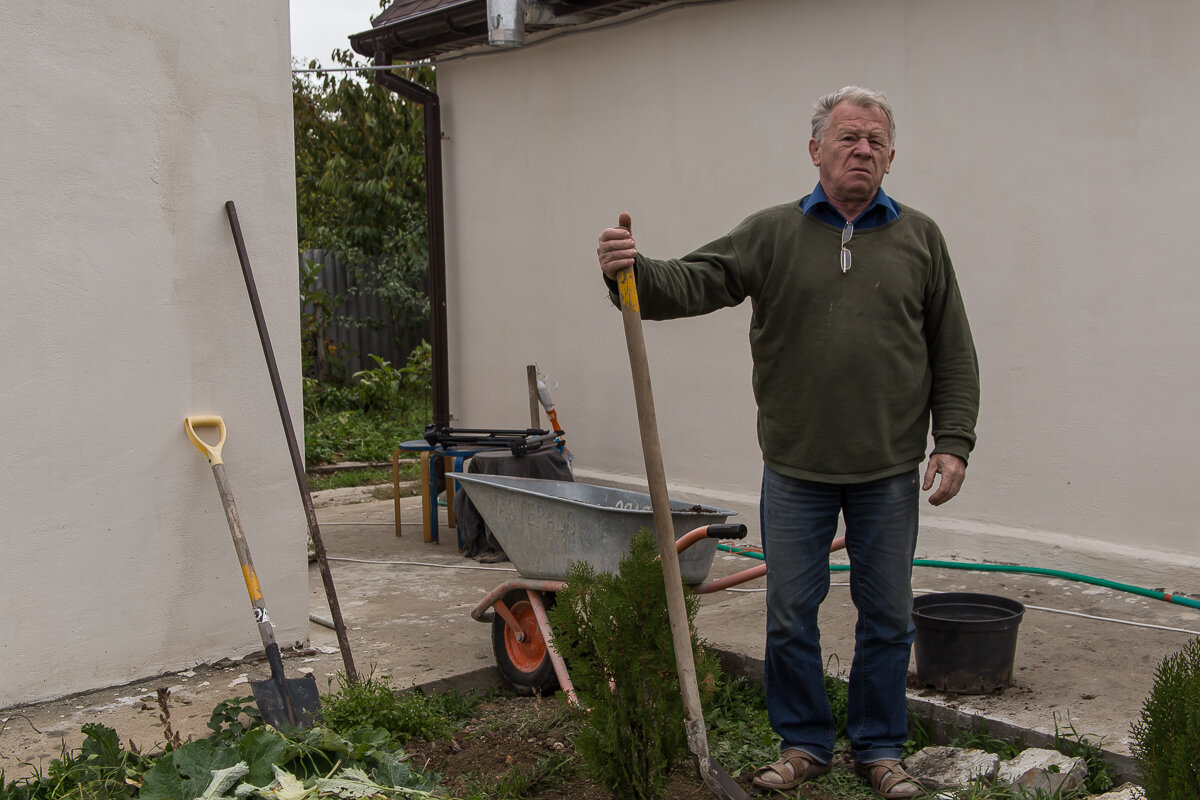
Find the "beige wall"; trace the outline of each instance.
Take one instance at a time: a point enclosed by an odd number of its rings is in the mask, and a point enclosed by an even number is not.
[[[281,644],[308,637],[304,516],[222,203],[236,201],[284,381],[299,411],[295,221],[287,2],[125,0],[121,2],[10,0],[0,5],[0,72],[7,77],[0,98],[0,171],[4,185],[0,229],[4,263],[0,307],[4,336],[0,373],[3,455],[0,480],[0,707],[126,681],[261,648],[212,473],[182,432],[185,414],[218,413],[228,422],[227,470]]]
[[[896,162],[885,186],[893,196],[934,216],[948,238],[975,331],[984,384],[978,444],[961,498],[925,517],[922,554],[1075,568],[1112,579],[1198,592],[1195,523],[1199,516],[1200,418],[1196,413],[1200,275],[1195,265],[1191,220],[1198,216],[1197,164],[1200,4],[1174,2],[967,2],[944,0],[831,3],[743,0],[677,9],[618,26],[548,40],[520,50],[441,62],[438,72],[445,113],[453,412],[466,426],[512,426],[528,419],[523,366],[535,361],[560,382],[555,397],[579,467],[602,472],[643,474],[619,315],[609,305],[595,266],[595,236],[623,210],[631,211],[640,248],[651,255],[676,256],[726,231],[759,207],[799,198],[817,181],[806,152],[811,102],[820,94],[852,82],[882,89],[894,100],[899,125]],[[712,495],[756,493],[761,471],[749,384],[748,307],[693,320],[646,325],[668,478]]]

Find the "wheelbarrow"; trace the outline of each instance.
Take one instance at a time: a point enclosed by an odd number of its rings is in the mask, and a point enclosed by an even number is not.
[[[647,494],[587,484],[506,476],[452,473],[500,543],[520,577],[506,581],[488,593],[470,614],[474,620],[491,624],[494,656],[502,676],[519,694],[549,693],[560,687],[574,704],[577,700],[564,662],[552,646],[553,637],[546,611],[564,586],[568,570],[573,562],[585,561],[595,570],[616,574],[621,558],[629,553],[632,539],[641,529],[653,527],[651,500]],[[762,564],[714,581],[706,581],[720,540],[745,538],[746,525],[724,523],[737,512],[703,505],[670,501],[682,580],[697,594],[711,593],[764,576],[767,568]]]

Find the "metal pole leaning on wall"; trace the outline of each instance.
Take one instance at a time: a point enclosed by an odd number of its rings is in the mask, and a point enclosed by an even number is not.
[[[308,487],[303,462],[291,419],[249,261],[234,202],[228,200],[225,206],[264,353],[289,449],[297,483],[303,502],[309,533],[313,541],[320,572],[343,659],[348,683],[358,683],[358,678],[351,652],[345,625],[343,620],[311,496]]]

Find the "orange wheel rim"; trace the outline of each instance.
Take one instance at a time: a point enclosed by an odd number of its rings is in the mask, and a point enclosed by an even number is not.
[[[530,673],[536,671],[546,657],[547,648],[532,607],[526,599],[510,605],[510,610],[518,622],[524,635],[524,641],[517,641],[513,631],[509,626],[505,626],[504,639],[505,647],[510,661],[520,671]]]

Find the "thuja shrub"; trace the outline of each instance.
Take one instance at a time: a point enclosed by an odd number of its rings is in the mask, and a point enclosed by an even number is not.
[[[667,797],[669,774],[687,752],[682,703],[668,613],[665,586],[653,535],[645,529],[632,540],[631,551],[620,563],[619,574],[598,573],[586,563],[576,562],[568,571],[567,586],[557,594],[556,605],[549,613],[556,647],[568,663],[585,722],[574,744],[594,780],[618,797],[653,800]],[[716,660],[699,653],[693,632],[693,645],[700,686],[711,686],[715,680]],[[698,598],[690,594],[686,600],[689,626],[698,610]]]
[[[1147,800],[1194,800],[1200,796],[1200,638],[1191,641],[1180,651],[1165,658],[1156,669],[1153,687],[1143,706],[1139,719],[1132,726],[1133,754],[1137,762]]]

